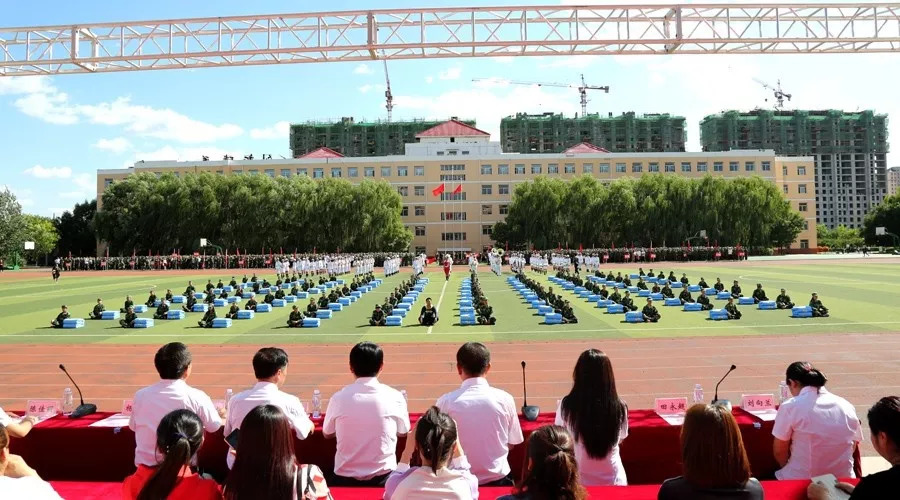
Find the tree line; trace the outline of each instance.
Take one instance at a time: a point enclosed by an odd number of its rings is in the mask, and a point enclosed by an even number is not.
[[[94,217],[94,227],[98,238],[108,243],[111,255],[145,254],[149,252],[170,253],[174,250],[184,254],[199,249],[200,238],[206,238],[209,245],[244,253],[294,252],[335,252],[406,251],[412,239],[412,232],[403,225],[401,217],[402,199],[388,183],[365,181],[355,185],[341,179],[313,180],[304,176],[270,178],[266,176],[221,176],[205,173],[180,177],[144,173],[130,176],[109,186],[102,196],[102,208]]]
[[[698,179],[652,175],[636,179],[624,178],[605,184],[590,176],[583,176],[569,182],[543,177],[516,186],[505,222],[498,222],[493,229],[493,237],[499,246],[546,249],[561,246],[600,248],[628,246],[649,247],[678,246],[706,231],[709,245],[773,248],[789,246],[803,229],[803,218],[790,205],[776,185],[758,177],[730,179],[708,176]],[[692,239],[692,244],[698,246],[706,244],[706,240]]]

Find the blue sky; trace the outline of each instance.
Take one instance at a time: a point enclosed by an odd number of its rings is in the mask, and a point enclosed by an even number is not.
[[[0,140],[5,158],[0,166],[0,181],[16,193],[26,212],[50,216],[95,196],[95,170],[101,168],[120,168],[137,160],[198,159],[204,153],[216,158],[227,152],[239,157],[248,153],[290,157],[286,123],[353,116],[357,119],[384,119],[384,74],[379,62],[204,69],[10,79],[0,79]],[[699,121],[703,116],[726,109],[748,109],[773,106],[770,94],[753,80],[782,81],[785,91],[795,95],[788,108],[872,109],[900,117],[900,97],[895,89],[900,77],[900,55],[715,56],[585,57],[420,60],[389,62],[395,103],[394,118],[475,118],[481,128],[497,135],[500,118],[518,111],[534,113],[552,111],[571,115],[580,110],[576,90],[472,82],[472,78],[495,78],[534,81],[576,82],[582,72],[589,84],[611,86],[610,94],[595,94],[589,104],[589,112],[673,113],[687,116],[689,149],[699,150]],[[27,2],[6,4],[0,25],[14,26],[308,11],[444,5],[496,5],[510,2],[395,1],[388,3],[337,0],[332,2],[246,1],[189,2],[166,0],[146,2],[80,2],[45,0],[39,9]],[[900,118],[890,122],[891,138],[900,137]],[[548,4],[554,0],[514,2]]]

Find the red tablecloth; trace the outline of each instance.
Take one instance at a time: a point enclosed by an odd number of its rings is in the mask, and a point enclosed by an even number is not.
[[[41,423],[24,438],[11,440],[11,452],[20,455],[47,480],[120,481],[133,472],[134,434],[129,428],[88,427],[92,422],[108,417],[110,413],[100,413],[76,420],[59,417]],[[621,456],[630,484],[658,484],[681,473],[679,436],[681,427],[669,425],[651,410],[629,410],[629,437],[621,444]],[[740,426],[755,478],[771,479],[777,466],[772,455],[772,422],[762,422],[740,409],[735,409],[734,414]],[[315,432],[305,440],[295,442],[295,449],[300,462],[318,464],[325,472],[333,469],[335,440],[324,440],[319,419]],[[224,477],[226,470],[225,459],[227,448],[221,431],[208,435],[198,455],[198,465],[202,469]],[[521,421],[526,438],[534,429],[553,423],[554,413],[544,413],[534,422]],[[521,471],[525,449],[524,444],[511,449],[509,460],[514,473]],[[402,438],[398,444],[398,458],[406,444]],[[415,422],[421,415],[413,414],[410,419]]]
[[[117,499],[121,497],[121,483],[61,482],[52,482],[53,487],[65,500],[94,500]],[[591,498],[609,500],[656,500],[659,485],[641,485],[624,487],[588,487]],[[805,500],[808,481],[763,481],[766,498],[770,500]],[[335,500],[378,500],[382,498],[383,488],[331,488],[332,494]],[[492,500],[511,491],[507,488],[480,488],[480,500]]]

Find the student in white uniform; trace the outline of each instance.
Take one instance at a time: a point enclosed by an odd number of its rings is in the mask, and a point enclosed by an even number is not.
[[[779,479],[808,479],[826,474],[832,474],[839,478],[855,478],[853,452],[862,439],[861,426],[853,405],[844,399],[828,392],[824,387],[828,379],[808,362],[797,361],[788,366],[786,373],[786,381],[794,397],[786,401],[779,407],[773,430],[775,459],[783,467],[774,474]]]
[[[483,343],[468,342],[457,351],[457,370],[463,381],[460,388],[438,398],[436,406],[455,419],[458,427],[460,443],[466,451],[473,473],[478,477],[480,486],[509,486],[513,484],[508,458],[509,448],[524,441],[520,424],[513,397],[505,391],[490,386],[485,378],[491,367],[489,350]]]
[[[613,368],[606,354],[596,349],[588,349],[580,355],[574,370],[572,390],[561,400],[557,410],[555,424],[565,427],[575,440],[575,455],[578,462],[581,483],[586,486],[627,485],[626,473],[619,455],[619,445],[628,435],[627,407],[617,394]]]
[[[186,382],[192,371],[192,357],[186,346],[178,341],[162,346],[155,355],[154,363],[161,380],[136,392],[133,401],[133,411],[128,425],[135,433],[136,448],[135,453],[135,465],[157,466],[160,458],[156,452],[157,439],[156,434],[158,425],[164,416],[177,409],[189,409],[199,416],[207,432],[216,432],[221,426],[225,411],[218,411],[209,396],[200,390],[189,386]]]
[[[252,362],[255,376],[258,381],[253,388],[239,393],[232,397],[228,404],[227,415],[224,431],[224,436],[229,436],[235,429],[239,429],[243,420],[247,414],[257,406],[269,404],[280,408],[287,417],[298,439],[304,439],[312,432],[314,425],[309,418],[301,402],[296,396],[283,392],[279,389],[284,383],[287,377],[288,355],[284,350],[276,347],[267,347],[259,350],[254,356]],[[227,455],[227,463],[230,469],[234,462],[234,456],[230,451]]]
[[[349,361],[351,371],[356,378],[355,382],[341,389],[330,398],[323,426],[323,432],[326,439],[337,438],[334,474],[328,481],[332,486],[383,486],[389,475],[397,468],[396,451],[398,437],[403,437],[411,430],[406,400],[400,392],[379,382],[377,378],[383,367],[383,350],[372,342],[361,342],[352,348]]]

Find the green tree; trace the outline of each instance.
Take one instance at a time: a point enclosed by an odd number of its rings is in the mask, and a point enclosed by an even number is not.
[[[24,226],[23,236],[25,240],[34,242],[34,250],[30,253],[36,262],[41,256],[45,258],[55,250],[59,236],[51,218],[28,214],[22,215]]]
[[[93,227],[93,221],[96,211],[96,199],[76,204],[72,211],[66,211],[54,220],[54,225],[59,235],[57,246],[60,255],[67,255],[70,251],[73,255],[80,256],[93,255],[96,249],[96,237]]]
[[[871,244],[890,245],[895,245],[896,240],[891,236],[876,236],[875,232],[877,227],[885,227],[886,232],[896,235],[900,235],[900,192],[884,199],[881,203],[866,215],[863,225],[863,234],[865,241]]]
[[[817,226],[817,237],[819,246],[824,246],[836,250],[841,250],[850,247],[858,247],[864,245],[864,240],[859,230],[848,228],[844,225],[840,225],[831,231],[824,225],[821,224]]]
[[[24,233],[24,223],[22,218],[21,207],[15,196],[8,188],[4,188],[0,193],[0,257],[7,257],[7,265],[11,264],[8,257],[21,252]]]

